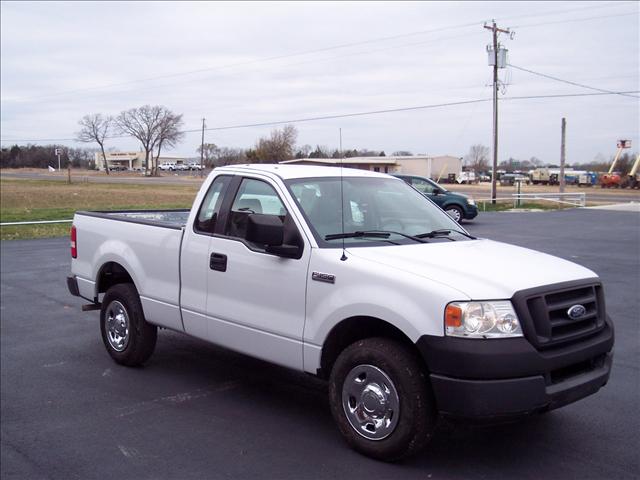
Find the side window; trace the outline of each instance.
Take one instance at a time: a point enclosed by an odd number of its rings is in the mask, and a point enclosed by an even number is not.
[[[248,218],[249,214],[261,214],[276,215],[280,217],[284,222],[287,212],[277,193],[270,185],[263,181],[247,178],[242,181],[232,205],[228,224],[226,229],[225,234],[232,237],[245,238]]]
[[[412,178],[412,185],[419,191],[426,194],[432,194],[434,189],[433,185],[421,179],[417,178]]]
[[[224,195],[231,178],[230,176],[219,176],[214,181],[210,187],[201,205],[193,228],[198,232],[210,234],[214,232],[215,227]]]

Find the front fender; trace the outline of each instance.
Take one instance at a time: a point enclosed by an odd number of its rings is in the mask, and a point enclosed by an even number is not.
[[[397,269],[381,265],[349,253],[347,261],[340,261],[340,252],[334,249],[314,249],[310,265],[309,279],[313,271],[335,274],[335,283],[330,283],[308,280],[306,321],[303,336],[305,347],[305,370],[312,371],[318,367],[322,346],[333,328],[347,318],[365,316],[383,320],[402,331],[413,343],[423,335],[443,336],[443,314],[447,303],[454,299],[464,300],[468,298],[464,293],[444,284]]]

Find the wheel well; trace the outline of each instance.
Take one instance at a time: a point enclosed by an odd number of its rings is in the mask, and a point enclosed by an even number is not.
[[[359,316],[349,318],[342,321],[331,330],[323,345],[321,357],[320,368],[317,373],[319,377],[327,379],[337,358],[344,349],[356,341],[373,337],[382,337],[394,339],[404,344],[410,349],[416,352],[421,362],[425,368],[424,362],[415,345],[400,329],[385,321],[374,317]]]
[[[97,277],[97,292],[98,294],[106,292],[113,285],[125,283],[134,283],[132,278],[125,268],[115,262],[108,262],[101,267]]]

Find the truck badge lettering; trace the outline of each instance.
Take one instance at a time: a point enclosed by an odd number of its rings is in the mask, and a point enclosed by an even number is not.
[[[313,272],[312,275],[312,280],[333,284],[335,283],[335,275],[325,273],[317,272]]]

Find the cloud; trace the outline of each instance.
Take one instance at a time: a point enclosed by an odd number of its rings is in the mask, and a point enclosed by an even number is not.
[[[183,114],[187,129],[197,129],[205,116],[209,126],[254,123],[491,97],[491,75],[485,47],[491,36],[481,22],[500,16],[521,25],[514,40],[501,37],[513,64],[566,79],[614,90],[639,90],[638,3],[632,2],[159,2],[5,2],[1,4],[1,114],[2,144],[10,143],[10,138],[72,138],[79,118],[92,111],[113,114],[144,103],[161,104]],[[523,101],[502,101],[500,109],[500,157],[555,159],[559,153],[559,118],[568,117],[568,150],[586,162],[600,152],[611,153],[619,136],[630,136],[637,146],[640,112],[638,100],[618,97],[585,97]],[[342,127],[346,147],[464,155],[472,143],[491,144],[491,103],[298,124],[299,142],[337,147],[337,129]],[[589,91],[514,70],[499,72],[508,83],[507,96],[577,93]],[[206,132],[209,140],[221,145],[248,147],[273,127]],[[199,142],[199,135],[189,134],[176,152],[192,156]],[[113,147],[136,148],[132,140],[113,140]]]

